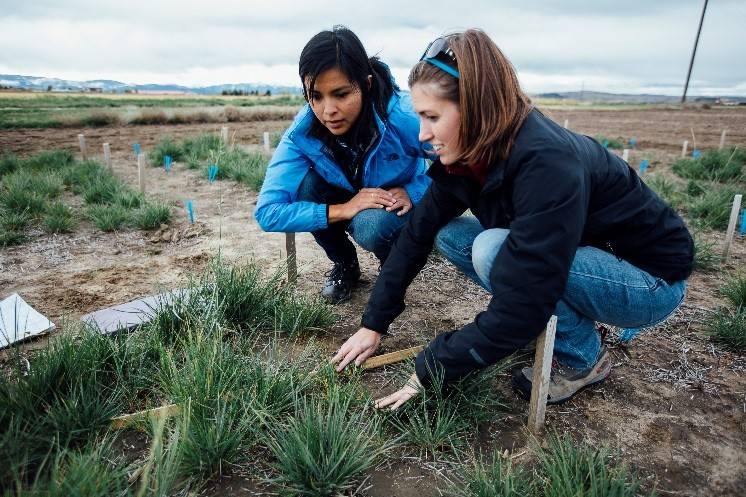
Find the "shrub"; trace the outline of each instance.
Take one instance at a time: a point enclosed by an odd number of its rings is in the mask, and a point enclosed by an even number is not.
[[[168,123],[168,118],[165,112],[159,109],[142,109],[138,115],[130,119],[129,124],[143,125],[164,124]]]
[[[99,127],[111,125],[117,125],[121,124],[121,119],[119,115],[113,112],[97,110],[88,115],[80,118],[80,124],[84,126],[93,127]]]
[[[103,204],[89,206],[86,212],[89,219],[97,228],[103,231],[108,232],[114,231],[119,229],[129,221],[128,211],[119,205],[110,205]]]
[[[239,109],[231,105],[229,105],[224,107],[223,111],[225,116],[226,121],[231,122],[237,122],[241,121],[241,113]]]
[[[135,222],[138,228],[143,229],[152,229],[169,222],[171,218],[171,210],[169,206],[163,203],[156,202],[154,203],[148,203],[141,208],[135,215]]]
[[[47,208],[43,223],[46,231],[50,233],[68,233],[74,230],[76,223],[74,218],[72,209],[68,206],[61,202],[55,202]]]

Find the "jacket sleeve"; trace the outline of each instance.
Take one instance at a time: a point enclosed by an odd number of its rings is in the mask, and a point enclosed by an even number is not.
[[[564,292],[571,264],[580,241],[586,220],[590,194],[590,182],[572,154],[559,151],[543,151],[539,156],[535,155],[523,162],[514,180],[512,198],[515,216],[509,227],[509,235],[496,256],[489,276],[493,294],[486,310],[479,313],[473,321],[457,331],[444,333],[436,337],[415,360],[416,373],[423,385],[427,386],[433,383],[433,371],[443,375],[443,384],[462,378],[474,370],[494,364],[538,336],[542,331]]]
[[[414,206],[418,204],[422,198],[431,182],[430,178],[427,174],[427,166],[424,159],[420,158],[417,162],[416,171],[411,180],[411,181],[403,185]]]
[[[281,141],[274,153],[267,170],[254,213],[257,222],[264,231],[275,232],[309,232],[326,228],[328,224],[326,209],[326,205],[307,201],[296,201],[298,188],[311,166],[311,162],[286,135]]]
[[[381,333],[386,333],[391,323],[405,308],[404,299],[407,287],[424,266],[432,249],[437,231],[452,219],[465,211],[466,206],[434,181],[425,193],[420,203],[415,207],[409,220],[402,230],[382,268],[374,287],[361,321],[362,326]]]

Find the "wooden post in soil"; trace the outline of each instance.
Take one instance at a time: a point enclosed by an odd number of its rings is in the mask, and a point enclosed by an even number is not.
[[[721,261],[726,262],[731,244],[734,236],[736,225],[740,211],[740,208],[742,200],[742,194],[735,194],[729,221],[726,233],[725,244]]]
[[[622,159],[626,162],[628,162],[629,158],[629,149],[623,149]]]
[[[544,332],[541,333],[537,339],[535,357],[533,368],[532,388],[529,407],[528,428],[533,434],[538,435],[542,432],[544,428],[548,391],[556,330],[557,317],[553,315],[550,319]]]
[[[725,146],[725,145],[727,130],[725,129],[724,128],[721,134],[719,145],[719,149],[722,150]]]
[[[84,134],[78,134],[78,140],[82,159],[85,160],[87,159],[87,149]]]
[[[681,157],[683,158],[686,157],[687,153],[688,145],[688,140],[684,140],[682,147]]]
[[[222,128],[221,126],[221,139],[224,145],[226,146],[228,145],[229,135],[229,131],[227,126],[223,126]]]
[[[138,178],[139,188],[142,193],[145,193],[146,188],[145,173],[145,169],[146,163],[145,154],[141,153],[137,156],[138,172]]]
[[[569,129],[569,119],[565,119],[563,128]]]
[[[368,358],[360,367],[365,370],[371,369],[399,362],[417,356],[424,348],[424,346],[418,346],[397,351]]]
[[[285,233],[285,237],[287,261],[288,284],[295,284],[297,277],[296,243],[295,238],[295,233]]]
[[[103,148],[104,160],[105,164],[109,170],[112,170],[111,154],[110,149],[110,145],[109,143],[105,143],[103,144]]]
[[[270,133],[265,131],[263,134],[263,143],[264,151],[269,154],[271,150],[270,143]]]

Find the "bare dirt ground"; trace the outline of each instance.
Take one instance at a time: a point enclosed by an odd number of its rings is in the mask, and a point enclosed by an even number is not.
[[[615,369],[603,386],[584,393],[566,405],[548,408],[547,427],[562,432],[571,432],[594,443],[612,445],[663,496],[741,496],[746,485],[746,358],[712,345],[700,332],[702,321],[723,302],[715,290],[729,271],[746,268],[746,239],[736,237],[728,264],[719,272],[693,274],[686,303],[667,323],[643,334],[627,348],[611,343]],[[177,164],[169,174],[160,168],[148,169],[148,194],[172,203],[175,215],[168,233],[131,231],[105,235],[84,222],[74,234],[51,236],[38,232],[23,246],[0,249],[0,298],[15,291],[56,323],[184,283],[190,274],[199,273],[210,258],[220,253],[229,260],[256,260],[269,271],[283,263],[284,235],[263,233],[251,216],[257,193],[230,183],[208,184],[200,175]],[[723,128],[728,128],[728,143],[746,146],[746,108],[694,108],[681,110],[545,110],[557,123],[569,119],[569,128],[591,135],[637,137],[638,149],[631,152],[630,163],[636,166],[643,157],[651,160],[651,170],[665,170],[680,153],[682,140],[696,141],[697,148],[716,148]],[[462,326],[484,308],[490,297],[441,259],[434,258],[409,289],[406,309],[384,341],[382,352],[424,344],[437,333]],[[219,130],[220,124],[3,131],[0,135],[0,150],[24,154],[55,148],[77,150],[77,133],[85,132],[90,151],[100,151],[102,142],[111,142],[114,172],[132,185],[137,185],[137,167],[131,156],[131,144],[138,141],[146,151],[165,135],[179,138]],[[372,473],[362,494],[374,496],[438,496],[440,466],[404,458]],[[481,449],[497,448],[519,454],[526,449],[525,417],[527,405],[510,392],[507,377],[502,388],[511,405],[504,419],[479,434]],[[322,341],[331,353],[356,329],[378,267],[373,255],[360,253],[366,283],[351,301],[337,307],[340,320]],[[299,290],[311,294],[317,292],[329,264],[309,234],[298,234]],[[260,144],[263,131],[283,130],[288,122],[230,123],[237,142],[243,145]],[[249,495],[245,482],[234,475],[210,488],[213,495]],[[376,394],[397,387],[391,368],[369,374],[369,385]],[[182,201],[194,200],[197,223],[193,226],[187,222]],[[712,240],[721,244],[724,234],[710,234]]]

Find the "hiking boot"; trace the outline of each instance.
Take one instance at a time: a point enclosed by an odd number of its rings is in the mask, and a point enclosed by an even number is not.
[[[324,299],[333,304],[337,304],[349,300],[351,296],[352,289],[360,279],[361,273],[358,262],[348,264],[338,263],[334,263],[332,269],[324,274],[327,278],[322,289],[321,294]]]
[[[607,378],[611,369],[611,359],[605,347],[600,350],[598,361],[591,368],[580,370],[570,368],[553,361],[551,375],[549,384],[547,404],[560,404],[566,402],[582,389],[601,382]],[[514,390],[525,399],[530,400],[533,374],[533,367],[525,367],[513,371],[512,382]]]

